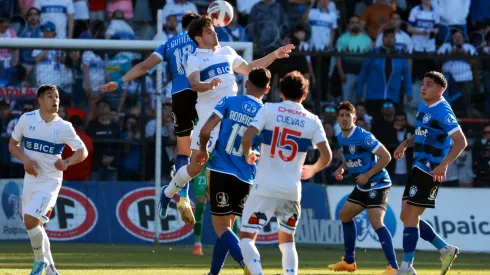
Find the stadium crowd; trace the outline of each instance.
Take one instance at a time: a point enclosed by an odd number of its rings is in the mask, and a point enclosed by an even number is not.
[[[392,153],[399,143],[414,133],[414,117],[421,100],[419,93],[423,73],[433,69],[441,70],[449,79],[449,87],[445,94],[459,118],[467,118],[481,123],[464,126],[472,146],[455,161],[448,170],[446,186],[490,186],[490,21],[490,1],[486,0],[264,0],[235,0],[230,2],[235,8],[235,16],[229,26],[217,29],[219,41],[254,42],[254,54],[261,55],[288,42],[295,44],[299,53],[277,62],[270,68],[273,74],[272,90],[267,101],[279,101],[277,85],[281,77],[292,70],[298,70],[306,75],[312,83],[311,98],[305,104],[305,108],[316,111],[322,120],[334,154],[333,163],[312,181],[332,184],[349,183],[349,178],[340,183],[335,182],[333,173],[342,161],[335,135],[341,133],[335,117],[337,103],[346,99],[356,104],[358,115],[357,125],[370,130]],[[34,50],[30,49],[0,49],[0,158],[1,178],[24,177],[23,165],[8,153],[7,143],[19,116],[36,108],[35,97],[11,97],[6,90],[23,87],[31,91],[43,83],[56,84],[60,90],[61,106],[59,115],[64,119],[70,120],[89,150],[89,159],[65,171],[64,178],[70,180],[153,180],[154,170],[156,121],[155,116],[155,71],[149,72],[145,78],[127,83],[120,92],[102,94],[98,87],[106,82],[119,79],[134,65],[151,53],[142,52]],[[56,5],[46,0],[2,0],[0,4],[0,39],[31,38],[146,40],[156,39],[156,10],[164,9],[163,42],[182,31],[180,24],[182,15],[188,12],[205,13],[210,0],[56,0]],[[175,151],[176,138],[173,125],[169,78],[165,72],[164,81],[166,91],[162,113],[162,173],[167,181]],[[409,151],[406,157],[390,163],[388,169],[396,185],[404,185],[409,176],[412,158]],[[428,56],[443,55],[445,60],[437,61]],[[316,156],[312,150],[307,161],[314,162]],[[360,57],[355,55],[368,53],[373,56]],[[318,98],[321,102],[320,109],[315,108]],[[66,148],[64,154],[71,154]]]

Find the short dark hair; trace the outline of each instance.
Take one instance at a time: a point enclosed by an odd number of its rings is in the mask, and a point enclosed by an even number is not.
[[[204,28],[213,26],[213,22],[211,18],[207,17],[199,17],[201,18],[195,20],[191,22],[188,28],[188,34],[191,39],[197,44],[199,43],[194,39],[198,36],[202,36],[202,35]]]
[[[105,99],[101,99],[97,100],[97,101],[95,105],[97,107],[102,104],[105,104],[110,107],[110,103]]]
[[[405,112],[401,110],[397,110],[395,114],[395,118],[397,116],[404,116],[402,117],[407,118],[407,116],[406,112]]]
[[[396,11],[393,11],[390,15],[390,19],[394,14],[398,14],[401,18],[401,16],[400,12]]]
[[[441,73],[436,71],[431,71],[424,74],[424,77],[430,78],[437,84],[446,89],[448,84],[444,74]]]
[[[191,12],[192,13],[188,13],[184,15],[183,14],[182,21],[182,27],[185,31],[189,25],[191,23],[195,20],[200,19],[201,17],[201,16],[195,13]]]
[[[271,80],[271,74],[269,70],[265,68],[254,68],[256,69],[252,69],[248,76],[249,81],[255,86],[258,88],[265,88],[270,84]]]
[[[51,90],[58,91],[56,85],[50,84],[43,84],[39,86],[37,90],[37,98],[39,98],[43,96],[47,91]]]
[[[337,108],[337,112],[339,115],[341,110],[345,110],[354,115],[356,114],[356,109],[354,105],[351,102],[347,101],[342,101]]]
[[[295,70],[295,71],[290,72],[283,77],[280,81],[280,90],[284,97],[289,100],[298,100],[302,98],[305,91],[307,92],[309,88],[309,82],[299,71]]]
[[[75,129],[79,129],[84,125],[84,121],[81,117],[77,115],[73,115],[69,120],[72,124],[72,125]]]
[[[389,34],[393,34],[394,35],[396,33],[395,28],[388,28],[383,31],[383,36],[385,36]]]
[[[3,107],[9,108],[10,106],[5,100],[1,100],[0,103],[0,108],[5,108]]]

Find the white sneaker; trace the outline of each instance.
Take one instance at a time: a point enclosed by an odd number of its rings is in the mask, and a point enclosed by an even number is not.
[[[414,270],[413,266],[408,267],[410,268],[402,268],[401,266],[399,270],[397,270],[396,275],[417,275],[417,273],[415,269]]]
[[[447,252],[441,253],[441,259],[440,257],[442,264],[441,271],[440,275],[445,275],[450,268],[451,268],[454,261],[457,257],[459,253],[459,251],[458,247],[451,245],[447,245]]]

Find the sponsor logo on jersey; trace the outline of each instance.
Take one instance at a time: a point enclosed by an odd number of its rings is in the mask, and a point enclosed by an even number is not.
[[[458,123],[454,115],[450,114],[448,114],[445,119],[446,123],[450,125],[457,125]]]
[[[116,210],[117,219],[121,225],[128,233],[144,241],[153,242],[155,235],[154,231],[155,215],[155,191],[154,187],[146,187],[133,190],[120,199],[117,205]],[[178,196],[174,196],[169,205],[167,219],[161,220],[159,242],[164,243],[179,241],[191,235],[193,231],[193,226],[185,224],[181,219],[180,213],[177,209]]]
[[[50,214],[49,210],[45,216],[50,217],[50,222],[46,224],[46,231],[49,238],[53,240],[58,240],[65,241],[74,240],[82,237],[91,232],[94,228],[98,220],[98,212],[92,200],[82,193],[74,189],[66,187],[61,187],[56,203]]]
[[[369,147],[374,145],[376,141],[376,140],[372,134],[368,135],[365,139],[364,144],[365,142],[365,145]]]
[[[428,133],[428,129],[422,129],[421,127],[417,127],[415,131],[415,135],[420,136],[427,137]]]
[[[259,109],[257,105],[255,103],[251,102],[245,102],[242,104],[242,108],[244,112],[250,115],[255,115]]]
[[[362,164],[362,160],[360,159],[356,159],[358,160],[348,160],[346,163],[346,164],[348,167],[349,168],[355,168],[360,167],[364,164]]]

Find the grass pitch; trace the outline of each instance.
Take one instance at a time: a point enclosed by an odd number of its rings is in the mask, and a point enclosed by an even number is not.
[[[204,247],[204,257],[192,256],[192,247],[165,245],[156,246],[150,245],[115,245],[52,243],[53,256],[61,275],[105,275],[124,274],[201,275],[207,274],[211,261],[212,247]],[[344,249],[320,246],[298,245],[300,274],[352,274],[350,273],[335,273],[327,270],[327,265],[339,261]],[[32,264],[32,252],[28,242],[20,242],[12,243],[0,242],[0,274],[19,275],[29,274]],[[453,268],[448,274],[471,275],[490,275],[490,254],[472,254],[462,252],[457,259]],[[380,274],[386,265],[382,250],[366,249],[356,249],[358,269],[354,274]],[[435,252],[419,252],[416,255],[415,267],[420,275],[440,275],[439,253]],[[265,274],[282,274],[281,266],[281,255],[278,247],[259,247]],[[219,274],[226,275],[235,275],[244,274],[229,255],[224,270]],[[399,259],[402,255],[402,251],[396,251]]]

